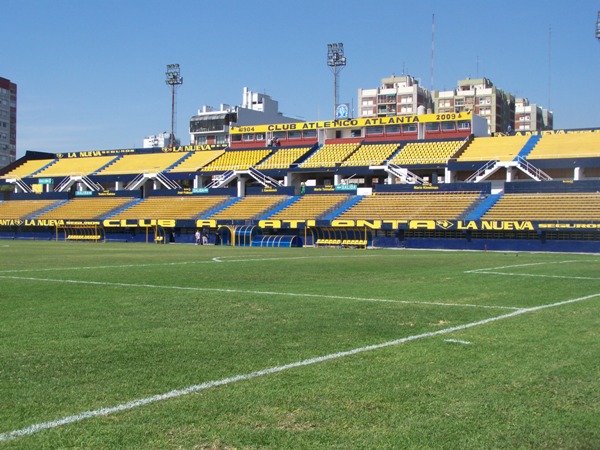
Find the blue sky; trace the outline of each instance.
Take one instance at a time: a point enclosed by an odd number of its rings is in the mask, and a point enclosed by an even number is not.
[[[556,128],[600,127],[600,44],[594,36],[600,1],[482,0],[361,1],[349,0],[231,0],[227,1],[181,0],[3,0],[1,29],[4,37],[0,61],[0,75],[18,84],[18,118],[17,157],[29,150],[59,152],[140,147],[145,136],[171,130],[171,94],[165,83],[166,64],[179,63],[185,84],[178,90],[177,134],[187,145],[189,120],[202,105],[241,104],[243,87],[272,96],[283,113],[309,121],[331,119],[333,108],[333,76],[326,64],[326,46],[332,42],[343,42],[348,63],[339,77],[339,100],[356,105],[358,88],[376,88],[384,76],[408,74],[420,80],[424,87],[431,88],[431,22],[435,14],[434,89],[453,89],[460,78],[488,77],[498,87],[554,111]]]

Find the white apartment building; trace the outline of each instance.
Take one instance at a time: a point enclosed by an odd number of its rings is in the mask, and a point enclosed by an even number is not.
[[[190,121],[190,145],[228,145],[230,125],[239,126],[299,122],[299,119],[284,116],[278,109],[278,102],[267,95],[250,91],[247,87],[244,87],[241,105],[233,107],[222,103],[219,109],[204,105]]]

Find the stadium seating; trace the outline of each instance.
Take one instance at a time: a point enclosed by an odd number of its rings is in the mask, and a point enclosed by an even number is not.
[[[226,200],[228,196],[156,196],[147,198],[129,208],[122,210],[110,218],[116,219],[194,219],[201,215],[202,213],[215,207]]]
[[[467,210],[479,196],[479,192],[457,192],[411,193],[383,193],[365,197],[341,214],[337,219],[379,219],[383,220],[408,219],[455,219]]]
[[[245,197],[244,197],[232,205],[224,209],[213,215],[209,216],[210,219],[225,220],[244,220],[255,219],[265,211],[272,208],[287,198],[286,196],[276,195],[250,195]]]
[[[600,221],[600,193],[557,193],[549,194],[536,193],[532,194],[504,194],[490,210],[483,215],[482,219],[487,220],[532,220],[583,221]]]
[[[40,212],[57,205],[62,201],[60,200],[13,200],[0,203],[0,219],[24,219],[33,217]]]
[[[54,159],[44,159],[40,160],[36,159],[37,160],[30,160],[26,161],[6,174],[0,177],[0,178],[4,179],[17,178],[23,178],[29,176],[34,173],[40,170],[40,169],[56,160]]]
[[[134,201],[133,197],[96,197],[92,198],[75,198],[57,207],[47,211],[37,216],[38,219],[70,219],[75,220],[84,219],[88,220],[95,219],[101,219],[105,217],[112,211]]]
[[[232,170],[247,170],[251,167],[255,166],[259,163],[273,151],[270,149],[262,149],[258,150],[248,150],[226,151],[219,157],[202,168],[201,170],[206,172],[215,171],[222,172]]]
[[[542,137],[527,157],[527,159],[552,159],[590,157],[596,157],[600,156],[600,133],[596,132],[585,132],[581,133],[551,134],[542,135]]]
[[[362,145],[343,162],[340,166],[365,166],[382,165],[398,148],[400,144],[398,143],[387,143],[383,144],[366,144]]]
[[[269,219],[280,220],[293,220],[318,219],[342,202],[348,199],[348,195],[332,194],[326,195],[308,194],[301,197],[296,201],[281,211],[269,217]]]
[[[179,153],[150,153],[146,154],[139,154],[125,155],[115,161],[111,164],[100,171],[95,175],[116,175],[127,174],[156,173],[161,172],[173,165],[179,160],[185,157],[185,154]]]
[[[168,171],[170,173],[190,172],[194,172],[199,170],[223,154],[225,150],[209,150],[205,151],[197,151],[190,155]]]
[[[451,140],[447,141],[411,142],[406,144],[396,156],[390,162],[394,164],[404,166],[408,165],[429,164],[444,164],[456,153],[463,143],[463,141],[454,141]]]
[[[474,139],[461,155],[456,160],[460,162],[467,161],[487,161],[496,160],[505,162],[514,160],[529,139],[529,136],[524,136],[517,135],[513,136],[479,137]]]
[[[334,167],[341,163],[357,149],[360,145],[360,143],[334,143],[330,144],[325,144],[305,161],[299,167],[305,168]]]
[[[256,166],[257,170],[279,169],[283,169],[287,168],[310,150],[310,147],[296,147],[292,148],[280,148],[267,159]]]
[[[57,159],[54,163],[35,174],[35,177],[63,177],[79,175],[88,175],[98,170],[116,158],[116,156],[99,156],[101,157],[77,158],[67,158]]]

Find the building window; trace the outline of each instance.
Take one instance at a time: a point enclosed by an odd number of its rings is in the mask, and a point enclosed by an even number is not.
[[[250,141],[254,141],[254,134],[243,134],[242,136],[243,141],[250,142]]]
[[[317,135],[317,131],[315,130],[307,130],[303,131],[303,137],[306,138],[315,138]]]
[[[375,126],[373,127],[367,127],[366,130],[366,134],[369,135],[379,135],[383,134],[383,127],[381,126]]]
[[[456,129],[455,124],[455,122],[442,122],[441,125],[442,130],[445,131],[453,131]]]
[[[295,131],[288,131],[288,139],[300,139],[302,135],[301,132],[302,131],[297,130]]]
[[[398,125],[389,125],[385,127],[386,134],[399,134],[400,132],[400,126]]]
[[[461,130],[468,130],[471,128],[470,123],[469,121],[459,121],[458,124],[458,129]]]
[[[435,122],[431,122],[426,124],[426,131],[432,132],[436,132],[439,131],[439,123]]]
[[[417,131],[417,125],[413,124],[406,124],[402,126],[402,132],[405,133],[416,133]]]

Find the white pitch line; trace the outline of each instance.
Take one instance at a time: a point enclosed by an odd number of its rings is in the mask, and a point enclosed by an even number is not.
[[[552,261],[533,263],[529,263],[508,265],[495,267],[475,269],[471,270],[465,271],[465,273],[471,273],[488,272],[493,270],[508,269],[515,268],[536,266],[547,265],[562,264],[577,263],[581,263],[598,262],[598,260],[570,260],[556,261]]]
[[[111,414],[182,396],[216,387],[256,378],[292,369],[311,365],[405,343],[434,336],[446,334],[471,328],[514,317],[523,314],[579,302],[600,296],[600,293],[540,306],[520,309],[503,315],[452,327],[432,332],[428,332],[381,343],[303,360],[284,365],[269,368],[218,380],[211,381],[175,390],[149,397],[135,400],[115,406],[92,410],[69,416],[53,421],[38,423],[16,430],[0,434],[0,442],[7,441],[26,436],[45,430],[55,428],[87,419]]]
[[[454,339],[445,339],[444,342],[461,344],[466,345],[470,345],[471,343],[472,342],[462,340]]]
[[[89,270],[124,268],[158,267],[167,266],[206,264],[211,264],[214,262],[225,262],[229,263],[240,262],[257,262],[287,260],[312,259],[356,258],[373,257],[377,255],[369,254],[367,255],[335,255],[307,256],[285,257],[263,258],[227,259],[235,256],[227,256],[215,257],[210,260],[169,262],[140,264],[126,264],[114,265],[92,266],[56,267],[37,268],[17,269],[0,271],[0,274],[13,273],[43,272],[62,271]]]
[[[600,280],[600,277],[591,277],[573,276],[555,275],[537,274],[517,273],[513,273],[490,271],[483,271],[479,272],[475,272],[478,274],[482,274],[512,276],[530,277],[549,278],[566,279],[589,280]],[[469,273],[474,273],[473,271]]]
[[[84,280],[58,279],[31,277],[0,275],[0,279],[8,279],[29,281],[50,282],[70,284],[78,284],[121,287],[157,289],[211,292],[234,293],[275,296],[287,296],[294,297],[315,298],[372,302],[392,303],[418,305],[425,305],[451,307],[461,307],[470,308],[493,309],[519,310],[519,307],[488,305],[464,304],[437,302],[402,300],[373,298],[333,295],[302,293],[269,291],[262,291],[234,289],[176,286],[162,285],[109,282]]]

